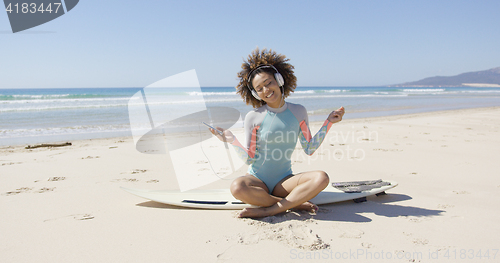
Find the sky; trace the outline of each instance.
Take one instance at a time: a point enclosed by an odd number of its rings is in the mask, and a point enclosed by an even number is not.
[[[380,86],[413,81],[432,76],[451,76],[466,72],[485,70],[500,66],[500,1],[463,1],[459,0],[447,1],[424,0],[414,1],[293,1],[217,1],[175,1],[81,0],[76,7],[61,17],[26,31],[12,33],[6,11],[0,13],[0,89],[35,88],[134,87],[144,87],[159,80],[195,68],[201,87],[231,87],[238,83],[236,76],[242,63],[255,48],[268,48],[287,56],[295,69],[298,86]]]

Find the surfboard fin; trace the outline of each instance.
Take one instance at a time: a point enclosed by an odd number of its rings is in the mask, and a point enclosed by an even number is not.
[[[367,198],[365,197],[360,197],[362,198],[359,198],[352,200],[356,203],[360,203],[368,201],[367,200]]]

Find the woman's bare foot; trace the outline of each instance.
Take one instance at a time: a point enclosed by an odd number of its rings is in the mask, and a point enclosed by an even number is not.
[[[292,209],[298,210],[302,210],[310,212],[314,212],[315,213],[319,210],[318,206],[308,201]]]
[[[274,214],[270,213],[269,209],[260,207],[258,208],[244,208],[240,213],[238,216],[240,218],[256,218],[270,216]]]

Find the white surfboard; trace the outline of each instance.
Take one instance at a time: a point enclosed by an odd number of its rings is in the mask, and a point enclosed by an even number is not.
[[[144,190],[121,187],[123,190],[140,197],[153,201],[165,204],[183,207],[207,209],[225,209],[236,210],[254,206],[242,202],[234,198],[228,189],[193,190],[189,191],[181,192],[177,190]],[[346,192],[332,185],[344,185],[347,183],[332,183],[325,189],[310,201],[315,204],[319,205],[345,201],[350,200],[354,200],[357,202],[363,202],[367,196],[382,194],[386,191],[399,185],[392,181],[383,181],[386,185],[367,190],[355,192]],[[355,184],[358,183],[368,182],[367,180],[362,182],[350,182]],[[347,191],[353,191],[351,188]]]

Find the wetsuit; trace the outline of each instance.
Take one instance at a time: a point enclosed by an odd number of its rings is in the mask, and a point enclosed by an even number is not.
[[[267,104],[255,109],[247,114],[244,122],[246,141],[246,147],[242,146],[236,138],[232,143],[241,158],[249,165],[248,172],[265,183],[271,193],[278,182],[292,173],[291,164],[291,156],[299,139],[306,154],[311,155],[317,150],[325,137],[332,124],[327,119],[314,137],[312,137],[308,126],[308,118],[306,109],[302,105],[290,103],[286,103],[280,108],[271,108]]]

